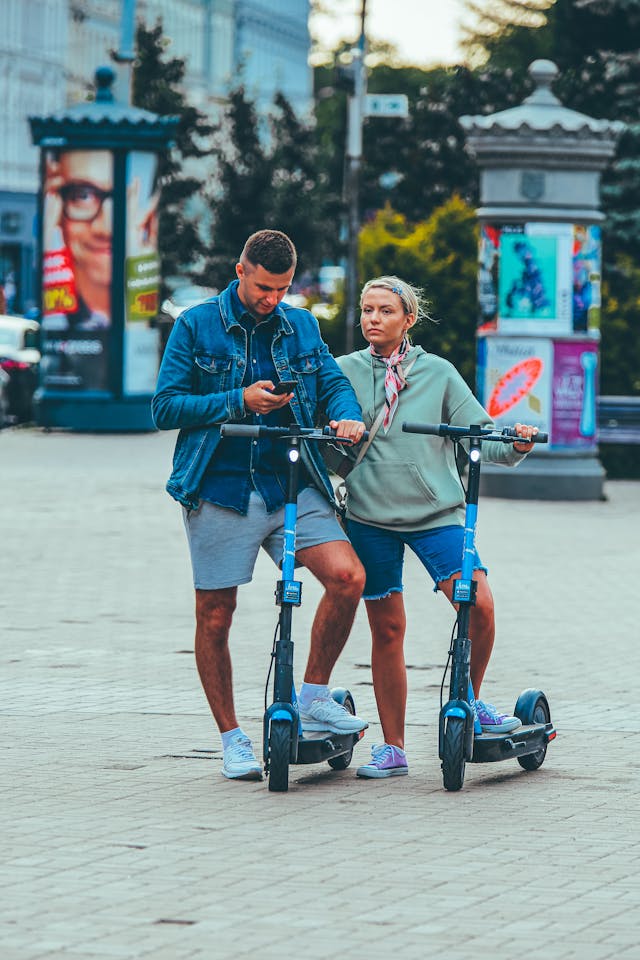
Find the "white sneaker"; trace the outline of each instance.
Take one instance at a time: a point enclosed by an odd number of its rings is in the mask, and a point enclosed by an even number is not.
[[[222,772],[224,776],[230,779],[262,780],[262,767],[255,757],[251,741],[238,734],[224,751],[224,759]]]
[[[314,699],[306,711],[300,706],[300,718],[303,731],[326,731],[340,734],[357,733],[367,728],[369,723],[350,713],[346,708],[331,697]]]

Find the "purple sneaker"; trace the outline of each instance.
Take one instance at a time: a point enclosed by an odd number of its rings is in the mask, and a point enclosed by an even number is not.
[[[408,774],[408,766],[405,751],[395,746],[384,743],[380,745],[373,745],[371,749],[372,758],[369,763],[358,768],[356,772],[358,777],[369,778],[384,778],[394,776],[403,776]]]
[[[517,717],[501,713],[494,705],[480,700],[475,700],[475,706],[476,714],[484,733],[507,733],[516,729],[521,726],[521,722]]]

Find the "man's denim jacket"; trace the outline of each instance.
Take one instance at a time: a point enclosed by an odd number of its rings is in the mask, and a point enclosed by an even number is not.
[[[170,335],[160,369],[156,391],[152,401],[152,413],[155,424],[160,430],[179,429],[171,475],[166,488],[172,497],[188,508],[197,509],[202,476],[220,440],[220,423],[242,421],[245,416],[242,385],[247,359],[246,333],[234,319],[228,286],[220,295],[188,309],[179,316]],[[323,342],[317,322],[311,312],[282,303],[275,309],[276,321],[271,350],[277,373],[282,380],[296,380],[298,385],[290,404],[296,423],[306,427],[315,426],[321,418],[362,420],[362,413],[352,387]],[[335,505],[332,486],[317,444],[309,443],[302,446],[302,459],[318,489]]]

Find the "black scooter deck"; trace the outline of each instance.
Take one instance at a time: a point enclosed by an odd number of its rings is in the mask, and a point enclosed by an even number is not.
[[[556,732],[551,722],[544,724],[538,724],[524,725],[509,733],[483,733],[474,737],[472,763],[484,763],[500,761],[534,753],[541,749],[545,748],[550,741],[555,738]]]
[[[339,734],[323,731],[316,732],[306,732],[298,740],[296,764],[320,763],[351,751],[358,742],[364,735],[364,730],[354,734]]]

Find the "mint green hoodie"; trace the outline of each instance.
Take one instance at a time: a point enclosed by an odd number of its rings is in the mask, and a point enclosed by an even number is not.
[[[402,365],[403,369],[415,358],[415,362],[407,377],[407,386],[399,393],[399,403],[388,434],[381,425],[362,460],[347,476],[347,517],[363,523],[406,531],[415,531],[464,522],[464,493],[456,468],[454,443],[446,438],[401,432],[403,420],[433,424],[446,423],[462,426],[477,425],[492,426],[491,419],[452,364],[416,346],[410,349]],[[385,364],[373,358],[367,348],[336,359],[353,386],[363,411],[364,422],[369,430],[385,402],[384,384]],[[493,441],[482,444],[482,459],[514,466],[525,456],[514,450],[512,445]],[[358,455],[355,450],[348,455],[353,459]]]

